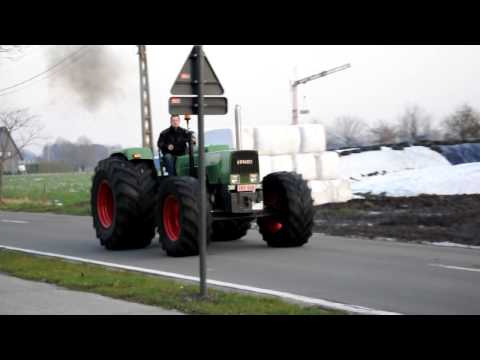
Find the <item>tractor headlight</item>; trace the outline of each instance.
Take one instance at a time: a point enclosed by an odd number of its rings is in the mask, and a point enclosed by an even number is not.
[[[240,175],[236,174],[231,174],[230,177],[230,183],[233,184],[240,184]]]
[[[253,183],[258,183],[259,179],[259,175],[256,173],[252,173],[254,174],[250,174],[250,182]]]

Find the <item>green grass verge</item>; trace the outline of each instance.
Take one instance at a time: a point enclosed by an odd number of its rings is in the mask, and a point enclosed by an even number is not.
[[[92,173],[68,173],[64,174],[40,174],[22,175],[4,176],[3,192],[4,202],[0,204],[0,210],[7,211],[42,212],[49,212],[58,214],[81,215],[90,215],[90,192]]]
[[[245,294],[209,289],[207,299],[198,299],[199,286],[139,273],[114,269],[88,264],[71,262],[47,257],[30,255],[15,251],[5,250],[0,250],[0,272],[28,280],[40,281],[57,285],[65,288],[95,293],[110,297],[148,305],[159,306],[165,309],[174,309],[187,314],[238,315],[246,314],[251,315],[324,315],[347,314],[341,311],[325,309],[317,306],[303,306],[286,302],[278,298]]]

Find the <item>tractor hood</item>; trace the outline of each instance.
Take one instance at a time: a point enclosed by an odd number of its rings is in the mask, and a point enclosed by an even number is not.
[[[205,158],[206,164],[206,171],[209,184],[219,184],[230,185],[230,175],[240,175],[240,182],[246,184],[251,183],[250,178],[250,174],[259,174],[259,163],[257,151],[247,150],[241,150],[239,151],[231,149],[226,145],[214,145],[206,148]],[[188,176],[189,172],[189,157],[187,155],[177,158],[177,174],[180,176]],[[196,169],[198,166],[198,153],[194,153],[194,162]]]

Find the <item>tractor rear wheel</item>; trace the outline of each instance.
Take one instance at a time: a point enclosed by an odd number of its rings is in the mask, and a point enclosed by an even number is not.
[[[193,256],[199,254],[199,244],[198,242],[200,230],[199,217],[200,219],[200,188],[198,180],[192,177],[176,177],[167,177],[162,181],[156,208],[158,230],[161,244],[168,256],[176,257]],[[210,235],[210,221],[207,221],[207,242],[209,241]]]
[[[101,244],[110,250],[133,249],[143,248],[149,245],[155,235],[155,221],[154,212],[157,187],[157,174],[155,169],[149,162],[141,161],[129,161],[123,156],[115,155],[100,161],[95,170],[92,183],[91,194],[91,210],[93,218],[93,226]]]
[[[270,174],[263,179],[263,191],[264,205],[267,210],[272,210],[276,215],[258,218],[257,222],[259,227],[259,231],[269,246],[274,247],[296,247],[301,246],[307,243],[312,234],[314,218],[314,212],[313,201],[311,195],[311,191],[307,184],[303,179],[301,175],[291,172],[279,172]]]
[[[252,220],[231,220],[217,221],[212,224],[212,241],[218,241],[216,242],[224,241],[228,241],[237,240],[241,238],[246,235],[247,231],[250,229]]]

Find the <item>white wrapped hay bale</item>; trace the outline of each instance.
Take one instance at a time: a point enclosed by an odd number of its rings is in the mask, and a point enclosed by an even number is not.
[[[303,124],[299,125],[299,129],[301,140],[301,144],[300,151],[303,153],[318,153],[326,151],[326,138],[324,126],[320,124]]]
[[[332,180],[340,178],[340,158],[337,152],[331,151],[324,152],[317,154],[315,154],[317,175],[317,179],[322,180]]]
[[[271,156],[271,172],[290,171],[288,172],[294,171],[294,165],[293,156],[291,155],[277,155],[275,156]]]
[[[254,128],[247,127],[243,127],[241,131],[242,132],[241,139],[242,144],[241,149],[244,150],[255,150],[254,135]]]
[[[255,128],[254,135],[254,140],[255,148],[259,153],[259,155],[277,155],[299,153],[301,140],[299,129],[297,126],[266,126]]]
[[[316,159],[315,154],[295,154],[294,157],[294,171],[302,175],[304,180],[313,180],[317,178]]]
[[[272,160],[270,156],[259,156],[259,162],[260,178],[262,178],[273,172],[272,169]]]
[[[329,181],[316,180],[312,180],[307,182],[308,187],[311,189],[312,193],[311,193],[314,204],[316,206],[328,203],[334,202],[334,195],[332,187],[332,183]]]
[[[353,197],[352,191],[350,185],[350,181],[341,179],[343,180],[316,180],[308,181],[308,185],[312,191],[312,197],[315,206],[330,203],[339,203],[346,202],[350,201]]]
[[[340,179],[336,180],[331,180],[332,185],[333,197],[333,202],[339,203],[346,202],[347,202],[353,199],[353,195],[350,181],[343,179]]]

